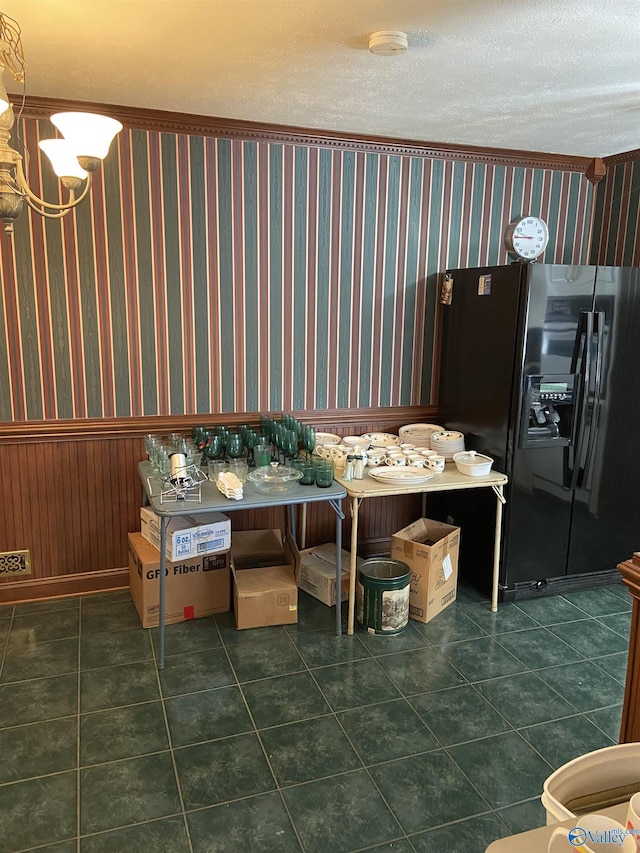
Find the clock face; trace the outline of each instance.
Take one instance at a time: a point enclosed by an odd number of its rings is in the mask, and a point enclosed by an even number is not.
[[[533,261],[544,252],[548,242],[548,229],[545,222],[536,216],[518,217],[519,218],[510,223],[505,234],[505,244],[508,252],[515,254],[520,259],[526,261]]]

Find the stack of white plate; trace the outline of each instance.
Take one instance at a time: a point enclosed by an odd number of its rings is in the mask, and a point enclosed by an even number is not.
[[[437,432],[445,432],[444,427],[433,424],[422,424],[411,424],[400,427],[399,431],[399,435],[402,441],[413,444],[415,447],[427,449],[431,449],[431,436]]]
[[[434,432],[431,437],[431,449],[436,451],[447,459],[451,459],[455,453],[465,450],[463,433],[456,431],[450,431],[444,430],[439,432]]]
[[[377,448],[388,448],[395,445],[399,445],[401,442],[401,438],[396,435],[388,433],[366,433],[361,436],[361,438],[369,442],[370,446]]]
[[[430,471],[426,471],[422,469],[416,469],[408,467],[382,466],[378,467],[372,467],[367,469],[368,475],[375,480],[382,483],[398,485],[418,485],[423,483],[434,477],[434,473]]]

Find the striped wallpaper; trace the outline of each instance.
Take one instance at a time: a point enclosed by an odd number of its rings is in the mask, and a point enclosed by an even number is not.
[[[524,211],[540,215],[549,223],[551,236],[544,261],[578,263],[587,260],[592,188],[582,173],[286,144],[125,129],[117,139],[87,201],[59,223],[24,212],[16,223],[14,238],[0,234],[0,421],[417,405],[430,403],[437,274],[447,267],[506,263],[501,236],[511,217]],[[26,118],[21,126],[31,157],[31,184],[50,199],[57,195],[55,182],[34,151],[40,133],[50,135],[49,124]]]
[[[635,152],[638,157],[609,165],[604,179],[598,184],[594,205],[594,219],[591,263],[622,266],[640,266],[640,152]]]

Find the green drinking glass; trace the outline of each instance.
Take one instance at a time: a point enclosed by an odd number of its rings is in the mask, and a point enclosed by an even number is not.
[[[264,467],[270,465],[272,460],[272,450],[270,444],[258,443],[253,450],[255,465],[257,467]]]
[[[225,447],[227,456],[231,458],[238,458],[242,456],[244,451],[244,444],[242,436],[239,432],[231,432],[226,436]]]
[[[326,460],[322,460],[315,464],[315,475],[316,485],[321,488],[327,488],[332,485],[334,474],[334,464]]]
[[[313,485],[316,481],[316,467],[314,462],[302,459],[292,461],[292,467],[302,472],[302,477],[299,481],[299,485]]]
[[[210,433],[206,440],[203,457],[203,462],[206,461],[219,458],[222,455],[224,446],[222,436],[218,434],[214,434]]]
[[[315,429],[309,425],[304,425],[302,431],[302,436],[301,440],[303,446],[308,453],[311,454],[315,448],[316,444],[316,436]]]

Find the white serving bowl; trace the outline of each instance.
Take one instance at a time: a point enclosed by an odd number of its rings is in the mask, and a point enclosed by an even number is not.
[[[388,433],[366,433],[361,436],[361,438],[369,441],[372,447],[389,448],[393,446],[401,444],[401,439],[396,435]]]
[[[316,441],[316,445],[322,445],[327,446],[340,444],[341,441],[341,437],[335,434],[323,432],[316,432],[315,437]]]
[[[364,452],[370,448],[371,443],[368,439],[361,436],[346,436],[341,439],[342,444]]]
[[[472,476],[482,476],[489,473],[493,464],[493,459],[485,455],[476,453],[476,451],[471,450],[453,454],[453,460],[459,472],[465,475]]]

